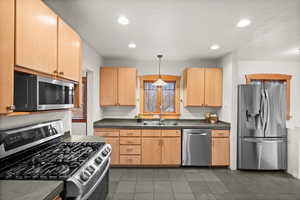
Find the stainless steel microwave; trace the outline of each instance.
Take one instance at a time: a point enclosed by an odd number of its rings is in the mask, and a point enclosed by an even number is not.
[[[49,110],[70,108],[74,108],[74,83],[69,81],[64,81],[52,79],[35,75],[19,72],[15,72],[14,81],[14,99],[15,111],[34,111]]]

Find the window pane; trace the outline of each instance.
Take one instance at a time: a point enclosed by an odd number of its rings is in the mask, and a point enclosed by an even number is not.
[[[152,82],[144,82],[144,112],[156,112],[157,110],[157,91],[155,86],[153,86]]]
[[[175,89],[176,83],[174,82],[168,82],[167,85],[163,86],[162,91],[162,99],[161,104],[162,102],[162,112],[175,112]]]

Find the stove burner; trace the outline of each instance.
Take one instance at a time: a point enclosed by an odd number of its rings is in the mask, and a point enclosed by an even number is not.
[[[61,142],[61,143],[54,145],[35,154],[15,164],[14,167],[0,173],[0,179],[57,179],[64,180],[71,176],[75,171],[79,168],[91,157],[99,150],[101,149],[104,144],[96,142]]]

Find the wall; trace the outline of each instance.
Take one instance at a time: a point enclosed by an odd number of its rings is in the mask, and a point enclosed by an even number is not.
[[[258,73],[277,73],[288,74],[293,76],[291,82],[291,112],[292,120],[287,121],[288,135],[288,172],[294,176],[300,178],[300,154],[299,150],[300,140],[300,108],[299,104],[300,100],[300,93],[299,89],[300,81],[300,62],[283,62],[261,61],[238,61],[238,84],[245,83],[245,74]]]
[[[31,116],[26,115],[22,116],[12,116],[8,117],[6,116],[0,116],[0,130],[15,128],[19,127],[26,126],[38,123],[62,119],[63,121],[64,127],[64,131],[71,131],[71,118],[72,114],[71,111],[60,111],[56,112],[50,112],[35,114],[29,115]]]
[[[196,60],[176,61],[166,61],[162,60],[161,70],[161,74],[175,75],[182,76],[183,70],[187,67],[217,67],[218,65],[216,60],[208,60],[194,59]],[[103,62],[103,66],[121,66],[136,67],[138,71],[139,76],[143,75],[158,74],[158,61],[156,60],[150,61],[146,61],[123,59],[105,58]],[[136,107],[114,107],[102,108],[103,114],[103,118],[132,118],[139,113],[140,96],[139,91],[139,83],[138,81],[137,93],[136,91],[137,97],[136,95],[137,102]],[[180,108],[181,114],[181,118],[197,118],[195,119],[203,118],[203,114],[207,112],[218,112],[220,109],[208,108],[185,108],[181,101]],[[183,81],[181,78],[181,85],[180,98],[183,99]]]
[[[219,116],[220,120],[231,123],[230,138],[230,169],[236,169],[237,165],[237,137],[237,105],[237,91],[236,89],[237,85],[237,66],[236,53],[234,52],[226,55],[221,58],[218,64],[223,67],[223,105],[220,111]]]
[[[83,42],[83,74],[87,74],[87,124],[81,123],[73,123],[72,128],[74,130],[74,134],[79,135],[93,135],[93,122],[101,119],[102,117],[102,113],[101,108],[99,104],[99,70],[102,63],[102,58],[87,42]]]

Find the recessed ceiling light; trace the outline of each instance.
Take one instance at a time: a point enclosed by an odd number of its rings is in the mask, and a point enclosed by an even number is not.
[[[129,19],[127,17],[123,16],[119,16],[118,19],[118,23],[122,25],[128,25],[129,23]]]
[[[251,20],[247,19],[241,19],[237,24],[236,26],[239,28],[243,28],[249,26],[251,24]]]
[[[130,48],[136,48],[136,44],[134,43],[129,43],[128,46]]]
[[[217,50],[221,47],[220,46],[215,44],[211,46],[210,49],[213,50]]]

